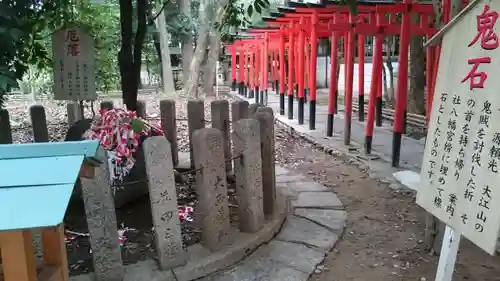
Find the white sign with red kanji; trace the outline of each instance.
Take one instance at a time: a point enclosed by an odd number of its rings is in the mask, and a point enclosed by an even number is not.
[[[81,100],[93,100],[97,99],[95,79],[93,38],[77,27],[68,27],[70,28],[60,29],[52,34],[52,39],[54,79],[54,83],[53,88],[55,99],[60,100],[70,100],[74,101]]]
[[[500,79],[498,75],[500,64],[500,53],[498,33],[500,29],[499,15],[500,9],[500,1],[480,1],[469,12],[459,19],[443,37],[441,54],[425,151],[421,170],[422,184],[417,196],[417,203],[462,235],[490,254],[494,255],[500,227],[500,150],[500,127],[496,122],[500,120]]]

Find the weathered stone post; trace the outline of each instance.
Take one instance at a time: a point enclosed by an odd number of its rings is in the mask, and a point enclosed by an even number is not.
[[[8,144],[12,143],[12,133],[9,114],[7,110],[5,109],[0,109],[0,144]]]
[[[244,118],[248,118],[248,109],[249,105],[248,101],[238,100],[237,101],[233,101],[231,104],[232,118],[231,120],[233,123],[239,120]]]
[[[261,104],[253,103],[255,104],[251,104],[248,109],[248,115],[249,117],[253,117],[255,113],[256,113],[258,109],[262,107],[262,105]]]
[[[271,114],[269,111],[270,108],[259,108],[254,117],[259,121],[260,129],[260,141],[262,164],[262,175],[263,191],[264,211],[265,215],[272,215],[276,207],[276,189],[275,166],[275,151],[274,128],[274,117],[271,110]]]
[[[82,118],[79,104],[71,102],[73,103],[67,103],[67,110],[68,122],[69,126],[73,125],[74,123]]]
[[[178,165],[179,161],[178,150],[177,136],[176,115],[176,109],[174,100],[165,99],[160,101],[160,109],[161,123],[162,129],[166,138],[170,143],[172,159],[174,166]]]
[[[121,254],[120,245],[117,232],[117,223],[113,196],[109,182],[108,162],[105,155],[104,150],[100,148],[98,154],[103,162],[100,166],[95,168],[94,179],[81,178],[82,190],[88,227],[89,230],[95,276],[97,281],[122,281],[124,277],[124,271]]]
[[[188,117],[188,132],[189,136],[190,158],[191,168],[193,168],[195,164],[194,165],[193,148],[193,132],[197,130],[205,127],[204,104],[203,100],[189,100],[187,105]]]
[[[212,251],[216,251],[220,249],[224,246],[232,242],[229,233],[230,228],[229,211],[227,195],[227,186],[225,166],[223,152],[223,144],[222,135],[219,130],[212,128],[206,128],[197,130],[193,133],[193,140],[194,156],[196,172],[196,191],[198,195],[199,202],[196,214],[196,220],[200,221],[200,226],[202,230],[201,237],[201,244]]]
[[[224,155],[225,160],[226,158],[226,171],[229,172],[232,170],[232,162],[227,159],[231,159],[232,155],[231,150],[230,133],[229,122],[229,102],[226,100],[216,100],[211,102],[211,112],[212,128],[215,128],[221,131],[223,139]]]
[[[256,232],[264,225],[263,199],[262,176],[262,170],[259,121],[253,119],[242,119],[233,124],[233,133],[232,133],[235,152],[234,155],[239,157],[234,160],[234,170],[236,182],[236,189],[238,201],[238,216],[240,224],[240,230],[246,232]]]
[[[183,249],[176,193],[176,187],[174,177],[174,170],[171,152],[170,143],[163,137],[158,136],[149,138],[143,143],[145,155],[147,176],[149,181],[149,193],[155,236],[156,246],[160,268],[164,270],[179,266],[184,265],[186,261],[186,254]]]
[[[30,108],[30,117],[32,125],[34,140],[34,142],[48,142],[49,140],[48,129],[47,127],[46,116],[44,108],[42,105],[32,105]]]
[[[145,118],[147,117],[146,104],[144,101],[140,100],[138,101],[137,102],[137,109],[136,113],[138,117],[146,119]]]
[[[102,101],[100,104],[100,109],[105,109],[110,110],[114,108],[114,105],[112,101]]]

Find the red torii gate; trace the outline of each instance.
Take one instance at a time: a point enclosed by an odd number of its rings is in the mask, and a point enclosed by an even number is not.
[[[400,55],[396,116],[394,125],[393,166],[397,165],[399,161],[399,153],[404,124],[404,116],[406,108],[407,75],[408,59],[408,41],[410,33],[431,35],[435,31],[430,24],[430,17],[433,13],[431,5],[418,4],[407,0],[403,3],[379,5],[359,8],[360,14],[356,16],[352,15],[346,8],[333,5],[307,5],[303,8],[299,7],[294,10],[287,10],[284,16],[285,20],[281,22],[279,31],[264,31],[264,43],[279,38],[278,44],[272,44],[279,49],[280,114],[284,116],[285,68],[285,40],[288,36],[288,78],[289,118],[293,120],[293,75],[295,35],[299,35],[299,50],[297,54],[304,51],[305,32],[309,30],[312,48],[310,62],[309,84],[311,88],[310,121],[310,128],[314,130],[315,116],[316,53],[317,47],[317,38],[332,36],[332,58],[330,84],[328,121],[327,134],[332,135],[333,117],[335,110],[336,90],[331,86],[336,85],[336,56],[338,38],[342,36],[347,37],[346,72],[346,118],[345,143],[350,144],[350,126],[352,110],[352,90],[355,40],[354,33],[365,35],[375,35],[376,39],[374,56],[372,81],[371,85],[365,145],[367,154],[371,152],[375,106],[381,99],[376,97],[381,88],[382,46],[383,35],[394,35],[401,34]],[[299,57],[297,83],[299,87],[299,123],[303,122],[304,82],[304,55]],[[403,13],[402,25],[391,19],[386,22],[385,15]],[[419,13],[424,20],[417,26],[411,24],[410,13]],[[257,69],[257,74],[262,71],[261,90],[267,89],[267,69]],[[234,47],[232,51],[233,79],[233,90],[236,82],[236,51]],[[262,49],[263,68],[267,68],[267,54],[269,46]],[[240,84],[244,81],[242,62],[242,55],[240,52]],[[360,44],[360,55],[364,53],[364,44]],[[276,73],[274,58],[271,70]],[[360,107],[365,99],[360,96]],[[365,116],[360,112],[360,121]],[[364,94],[364,90],[360,89],[360,95]],[[300,23],[300,28],[296,27],[296,23]],[[273,21],[280,22],[279,17]],[[432,72],[428,66],[428,74]],[[327,19],[326,23],[320,20]],[[430,79],[428,75],[428,86]]]

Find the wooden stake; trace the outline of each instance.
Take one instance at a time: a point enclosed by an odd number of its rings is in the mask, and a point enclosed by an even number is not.
[[[32,236],[30,231],[25,230],[23,231],[17,231],[1,232],[0,235],[1,253],[3,265],[4,279],[6,281],[37,281],[35,261],[34,248],[32,241]]]

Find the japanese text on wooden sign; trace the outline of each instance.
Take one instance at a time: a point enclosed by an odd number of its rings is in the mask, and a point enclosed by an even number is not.
[[[476,6],[458,22],[444,35],[427,141],[421,174],[423,181],[417,197],[417,203],[458,232],[489,253],[494,254],[500,227],[500,175],[499,171],[500,159],[500,128],[496,123],[500,118],[500,79],[490,75],[496,74],[500,65],[499,40],[497,35],[500,1],[492,1],[490,5],[482,3]]]
[[[54,70],[54,84],[53,88],[56,100],[96,100],[96,96],[93,40],[90,36],[77,27],[70,27],[72,28],[61,29],[53,33],[52,35]]]

